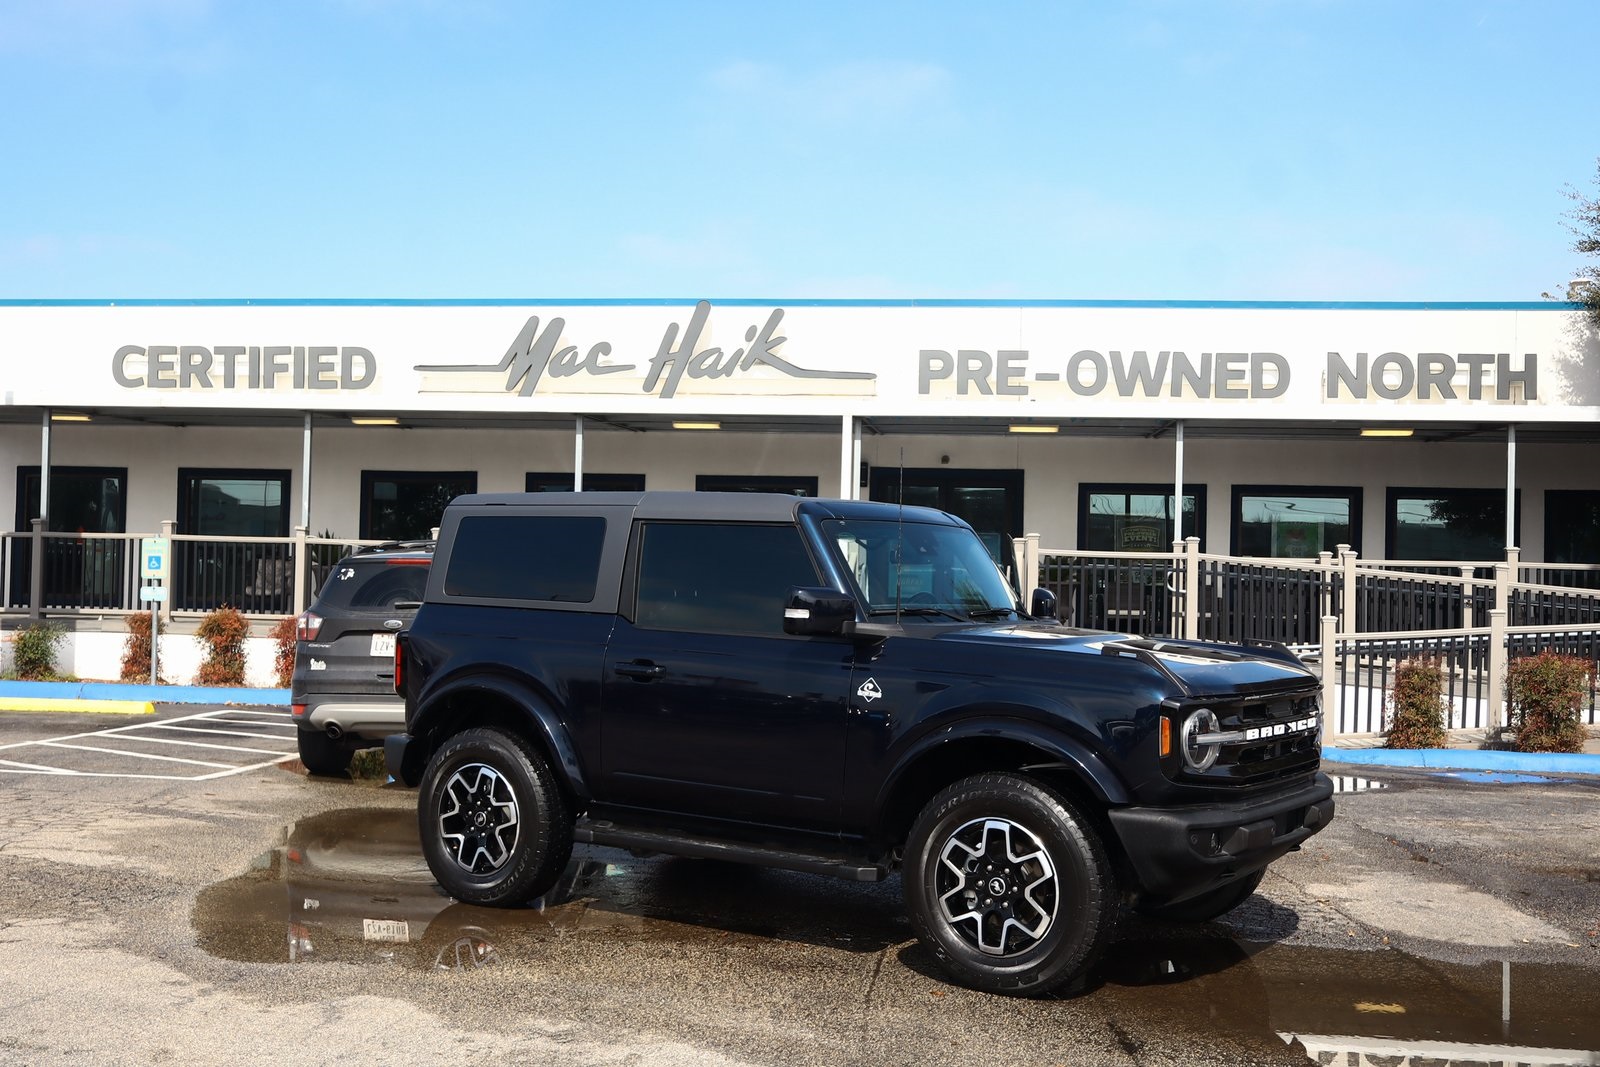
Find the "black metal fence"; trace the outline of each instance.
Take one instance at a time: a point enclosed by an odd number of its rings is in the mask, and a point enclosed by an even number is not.
[[[1445,681],[1446,727],[1452,729],[1484,729],[1490,724],[1487,700],[1489,639],[1487,633],[1444,637],[1433,636],[1399,639],[1341,641],[1333,664],[1323,663],[1323,670],[1335,670],[1334,706],[1323,711],[1331,732],[1341,734],[1376,734],[1387,729],[1388,695],[1393,690],[1396,668],[1407,659],[1434,658],[1440,661]]]
[[[1059,617],[1067,624],[1084,628],[1151,635],[1173,635],[1174,607],[1181,621],[1183,609],[1182,572],[1176,569],[1170,557],[1156,555],[1146,558],[1071,556],[1052,555],[1041,559],[1039,584],[1057,595]]]

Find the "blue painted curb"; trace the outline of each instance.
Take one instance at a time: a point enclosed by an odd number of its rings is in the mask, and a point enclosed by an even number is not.
[[[1525,753],[1495,750],[1449,749],[1351,749],[1324,747],[1321,757],[1327,762],[1375,766],[1541,773],[1570,773],[1600,775],[1600,754]]]
[[[85,682],[50,682],[0,681],[0,697],[115,700],[147,701],[155,703],[269,705],[289,705],[291,692],[285,688],[234,688],[187,686],[162,686]]]

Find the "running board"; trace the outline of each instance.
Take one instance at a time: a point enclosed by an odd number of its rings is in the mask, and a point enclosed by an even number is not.
[[[797,852],[727,841],[720,839],[667,833],[662,831],[620,826],[611,822],[579,819],[572,833],[576,842],[696,858],[707,858],[829,876],[849,881],[876,882],[886,878],[887,870],[880,866],[852,863],[828,854]]]

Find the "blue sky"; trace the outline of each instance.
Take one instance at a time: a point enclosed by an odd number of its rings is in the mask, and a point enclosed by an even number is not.
[[[1437,300],[1522,301],[1559,291],[1580,262],[1562,225],[1566,184],[1593,195],[1600,131],[1593,105],[1600,4],[1448,2],[832,3],[502,3],[489,0],[0,0],[0,298],[825,298]]]

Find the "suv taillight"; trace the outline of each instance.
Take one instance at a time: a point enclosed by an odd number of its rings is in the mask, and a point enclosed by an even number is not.
[[[299,640],[311,641],[316,639],[323,621],[322,617],[310,611],[305,611],[297,619],[296,635]]]
[[[405,633],[401,633],[396,636],[394,652],[394,689],[397,695],[404,697],[406,695],[404,685],[404,660],[407,641]]]

